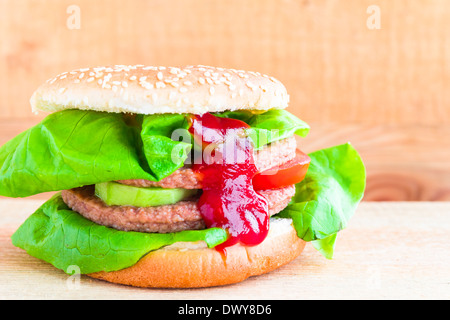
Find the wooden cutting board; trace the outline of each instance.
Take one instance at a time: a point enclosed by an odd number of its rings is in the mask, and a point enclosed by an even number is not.
[[[334,260],[326,260],[309,245],[301,256],[289,264],[269,274],[252,278],[235,285],[204,289],[178,290],[150,289],[135,288],[108,283],[83,276],[79,279],[68,275],[37,259],[29,256],[22,250],[11,245],[10,236],[18,227],[43,201],[39,200],[4,200],[0,201],[0,299],[202,299],[300,299],[450,299],[450,202],[408,202],[362,203],[346,230],[339,233]]]

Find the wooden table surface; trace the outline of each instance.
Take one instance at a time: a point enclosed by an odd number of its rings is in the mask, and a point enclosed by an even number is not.
[[[142,289],[111,284],[83,276],[79,279],[69,276],[47,264],[27,255],[23,250],[16,248],[11,244],[10,236],[25,219],[41,204],[42,200],[10,200],[0,199],[0,299],[203,299],[393,299],[450,299],[450,202],[368,202],[362,203],[347,229],[341,232],[338,238],[334,260],[326,260],[308,244],[303,254],[291,263],[269,274],[252,278],[235,285],[204,289]]]

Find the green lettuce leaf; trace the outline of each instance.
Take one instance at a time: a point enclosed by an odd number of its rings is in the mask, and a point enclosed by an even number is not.
[[[150,179],[155,179],[152,175],[145,171],[134,147],[136,140],[135,134],[125,122],[120,114],[75,110],[68,110],[55,113],[50,115],[39,124],[16,137],[0,149],[0,195],[11,197],[24,197],[47,191],[57,191],[95,183],[99,181],[110,181],[121,177],[125,179],[129,177],[146,177]]]
[[[152,173],[156,178],[156,180],[160,180],[168,176],[184,165],[184,162],[187,158],[189,153],[192,148],[192,140],[188,132],[189,122],[186,116],[181,114],[160,114],[154,115],[139,116],[142,128],[140,134],[143,145],[143,151],[145,158]],[[176,130],[181,130],[180,137],[187,141],[178,141],[172,140],[172,136]]]
[[[327,258],[332,258],[336,237],[336,233],[346,227],[349,220],[354,213],[358,204],[363,196],[365,185],[365,167],[356,150],[349,143],[338,146],[321,150],[310,154],[311,162],[305,179],[300,183],[296,185],[296,193],[291,202],[278,216],[293,219],[294,226],[299,237],[306,241],[313,241],[314,246]]]
[[[79,267],[82,274],[104,271],[113,271],[123,269],[133,265],[146,254],[152,251],[177,242],[205,241],[211,248],[227,240],[227,232],[219,228],[162,234],[154,233],[125,232],[102,226],[88,220],[68,208],[59,193],[44,204],[32,215],[26,221],[12,236],[12,241],[14,245],[27,251],[30,255],[45,261],[66,272],[70,266],[75,265]]]
[[[179,126],[186,127],[186,119],[183,115],[165,116],[154,115],[141,117],[133,123],[129,123],[122,114],[75,110],[66,110],[49,115],[42,122],[19,135],[0,148],[0,195],[11,197],[24,197],[48,191],[58,191],[103,182],[128,179],[145,179],[153,181],[161,180],[181,167],[193,144],[171,139],[171,130]]]

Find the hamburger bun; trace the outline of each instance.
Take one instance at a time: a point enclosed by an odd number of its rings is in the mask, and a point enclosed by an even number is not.
[[[204,242],[188,243],[178,243],[151,252],[145,256],[136,264],[128,268],[111,272],[101,272],[90,274],[88,276],[114,283],[142,287],[177,288],[209,287],[236,283],[244,280],[249,277],[264,274],[290,262],[300,255],[305,246],[305,242],[298,237],[290,219],[276,219],[271,219],[270,231],[266,239],[259,245],[248,247],[237,244],[226,249],[226,257],[214,249],[209,249]]]
[[[274,78],[254,72],[203,66],[188,66],[183,68],[167,67],[151,67],[138,65],[136,66],[119,66],[88,68],[63,73],[49,80],[37,89],[30,100],[33,111],[55,112],[67,109],[75,109],[122,113],[148,114],[181,113],[202,114],[208,112],[222,112],[228,110],[256,110],[283,109],[287,107],[289,99],[286,89],[282,83]]]

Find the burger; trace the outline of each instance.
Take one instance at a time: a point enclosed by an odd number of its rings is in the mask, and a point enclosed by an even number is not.
[[[50,113],[42,122],[15,137],[0,148],[0,196],[23,197],[53,191],[58,192],[26,220],[12,236],[12,243],[32,256],[45,261],[68,274],[76,270],[91,277],[115,283],[141,287],[208,287],[240,282],[251,276],[267,273],[297,258],[308,241],[327,258],[332,258],[337,233],[346,227],[364,193],[366,171],[359,155],[349,143],[317,151],[308,155],[302,152],[295,136],[305,137],[310,129],[306,123],[284,109],[288,106],[289,97],[283,84],[274,78],[254,72],[205,66],[165,67],[115,65],[82,69],[63,73],[47,81],[31,97],[32,110]]]

